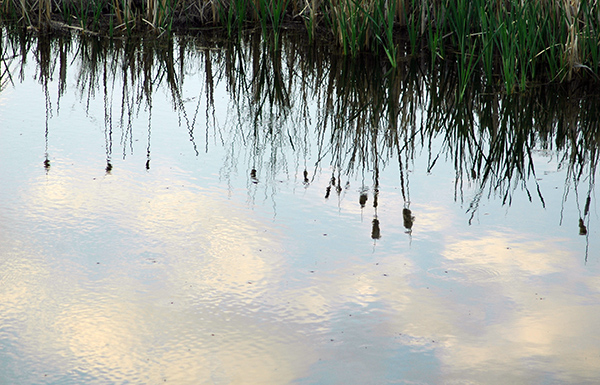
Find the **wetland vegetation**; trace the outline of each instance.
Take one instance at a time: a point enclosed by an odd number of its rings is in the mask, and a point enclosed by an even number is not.
[[[261,33],[235,32],[235,40],[218,34],[178,35],[133,34],[120,37],[58,30],[42,33],[13,24],[0,28],[0,281],[0,383],[136,383],[346,383],[594,383],[600,375],[600,341],[595,330],[600,312],[600,266],[597,194],[600,95],[594,83],[575,73],[570,81],[528,85],[525,92],[492,92],[485,77],[474,75],[465,88],[465,73],[452,61],[421,55],[392,62],[383,55],[342,53],[332,44],[308,44],[302,31],[284,33],[278,41]]]
[[[244,33],[253,30],[259,31],[272,49],[280,49],[281,32],[293,29],[301,34],[306,46],[318,41],[334,42],[338,52],[355,57],[367,53],[386,63],[388,67],[395,68],[408,58],[427,57],[433,67],[442,63],[455,69],[460,87],[457,97],[462,100],[471,81],[482,82],[492,90],[509,93],[526,91],[531,85],[567,82],[577,78],[598,83],[600,72],[600,8],[597,0],[506,0],[500,1],[434,0],[430,1],[398,0],[4,0],[0,5],[0,19],[41,31],[61,29],[74,29],[84,34],[117,37],[144,34],[173,36],[174,31],[203,34],[213,30],[232,39],[241,39]]]

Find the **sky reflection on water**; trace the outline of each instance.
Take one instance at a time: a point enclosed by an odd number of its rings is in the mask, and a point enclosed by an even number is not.
[[[331,166],[323,161],[324,134],[314,127],[324,102],[316,97],[298,114],[271,106],[274,115],[251,115],[256,105],[240,103],[227,84],[215,75],[213,116],[205,98],[191,132],[184,121],[192,121],[198,90],[206,90],[206,66],[186,62],[181,100],[188,100],[184,114],[166,85],[153,92],[151,123],[147,107],[134,110],[131,126],[117,124],[117,109],[112,112],[114,127],[105,125],[106,105],[100,93],[87,100],[77,85],[82,73],[71,71],[57,111],[58,78],[49,79],[52,112],[45,137],[46,102],[31,58],[22,79],[0,93],[0,248],[0,383],[62,384],[97,383],[255,384],[514,383],[594,383],[600,374],[600,340],[594,330],[600,319],[600,288],[597,217],[594,192],[587,237],[576,232],[583,199],[572,192],[564,199],[569,169],[542,151],[532,155],[545,205],[516,187],[509,204],[502,204],[503,191],[482,198],[470,222],[469,204],[480,192],[476,180],[466,179],[457,197],[455,160],[442,155],[432,169],[430,155],[449,146],[443,137],[435,137],[422,149],[414,147],[412,159],[368,153],[373,148],[340,147],[340,152],[354,150],[366,156],[348,173],[342,172],[344,156],[334,157]],[[243,136],[254,127],[280,129],[298,133],[299,143],[282,136]],[[403,210],[409,206],[415,221],[410,232],[404,225]],[[373,237],[373,218],[379,221],[381,237]],[[336,180],[328,200],[324,198],[333,174]],[[44,153],[49,153],[50,168],[43,168]],[[363,208],[359,202],[361,192],[367,192]],[[296,121],[305,112],[312,120]],[[115,90],[125,81],[118,77]],[[111,100],[122,100],[116,91]]]

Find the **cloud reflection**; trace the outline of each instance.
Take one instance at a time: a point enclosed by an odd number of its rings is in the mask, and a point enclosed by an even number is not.
[[[48,175],[42,175],[22,197],[28,216],[6,241],[14,249],[19,243],[31,245],[13,253],[5,272],[3,322],[18,325],[19,349],[27,355],[37,355],[39,364],[32,375],[48,374],[54,379],[78,369],[89,382],[267,383],[359,381],[383,383],[401,379],[431,383],[447,382],[524,383],[549,370],[555,378],[590,380],[598,373],[598,348],[589,334],[599,317],[598,300],[582,307],[575,276],[562,267],[574,257],[556,241],[500,229],[481,234],[448,231],[461,219],[434,205],[414,205],[416,235],[410,247],[392,238],[403,235],[402,207],[379,206],[379,215],[389,227],[386,248],[346,250],[348,258],[327,257],[315,271],[306,271],[293,264],[309,255],[286,234],[287,229],[214,190],[198,187],[179,170],[162,171],[158,166],[149,177],[121,169],[109,176],[94,176],[82,169],[61,167],[59,162]],[[347,231],[362,231],[358,203],[349,200],[339,203]],[[589,278],[588,288],[598,297],[598,283]],[[530,362],[533,373],[529,375],[522,362]],[[349,225],[352,215],[361,226]],[[353,234],[339,234],[336,242]],[[37,232],[22,232],[31,225]],[[36,239],[43,228],[44,240]]]
[[[198,383],[196,379],[206,379],[207,383],[244,383],[250,380],[262,383],[286,383],[300,376],[310,358],[309,347],[301,344],[290,350],[290,342],[298,339],[298,332],[286,322],[287,315],[277,313],[283,305],[280,297],[264,294],[279,287],[284,262],[283,248],[278,242],[280,230],[234,203],[214,198],[219,195],[195,187],[183,188],[183,181],[159,177],[139,185],[139,177],[120,169],[118,175],[94,179],[83,170],[62,171],[56,166],[50,175],[44,175],[23,198],[28,201],[27,220],[38,229],[45,229],[45,241],[40,243],[39,259],[31,258],[31,251],[24,250],[15,257],[23,266],[12,271],[11,287],[17,289],[16,282],[27,282],[26,290],[21,289],[6,301],[24,308],[16,323],[26,323],[30,333],[19,337],[32,350],[37,341],[45,341],[43,351],[61,353],[52,362],[66,366],[53,369],[60,374],[75,366],[83,368],[87,375],[98,380],[156,382],[163,378],[181,383]],[[43,306],[44,327],[29,316],[39,302],[50,302],[54,306]],[[27,279],[35,271],[48,272],[48,276],[65,277],[57,281],[46,279]],[[58,251],[63,241],[72,243],[72,249],[65,253]],[[39,243],[30,238],[25,242]]]

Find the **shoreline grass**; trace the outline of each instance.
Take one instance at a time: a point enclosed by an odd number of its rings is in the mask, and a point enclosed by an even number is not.
[[[475,76],[482,76],[486,84],[509,93],[526,91],[531,83],[566,82],[576,77],[596,81],[600,80],[600,13],[599,0],[434,0],[427,2],[396,0],[3,0],[0,4],[0,21],[11,21],[40,31],[67,29],[113,37],[119,35],[130,36],[135,33],[169,34],[208,28],[222,29],[230,39],[245,30],[259,27],[265,40],[271,42],[274,50],[279,49],[282,29],[303,29],[308,41],[323,40],[336,43],[342,54],[356,56],[366,52],[379,55],[394,67],[402,56],[406,56],[404,47],[408,44],[412,56],[426,55],[435,60],[446,60],[456,66],[463,91],[457,97],[462,100],[465,89]]]

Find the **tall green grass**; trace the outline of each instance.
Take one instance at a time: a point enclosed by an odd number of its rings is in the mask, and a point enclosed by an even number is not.
[[[357,56],[367,53],[378,55],[395,67],[408,44],[411,56],[428,56],[434,60],[446,60],[456,66],[460,74],[459,82],[464,89],[475,77],[482,77],[488,85],[501,88],[508,93],[525,91],[532,83],[561,82],[577,78],[600,79],[600,8],[598,0],[508,0],[500,1],[478,0],[432,0],[426,1],[406,0],[56,0],[5,0],[0,5],[0,18],[14,20],[27,26],[39,29],[56,28],[73,28],[87,33],[122,34],[150,31],[169,33],[173,30],[191,30],[201,28],[223,28],[229,35],[259,26],[264,40],[272,40],[275,49],[279,49],[282,33],[286,25],[304,29],[308,41],[322,40],[335,42],[343,54]],[[457,96],[462,101],[464,91]]]

